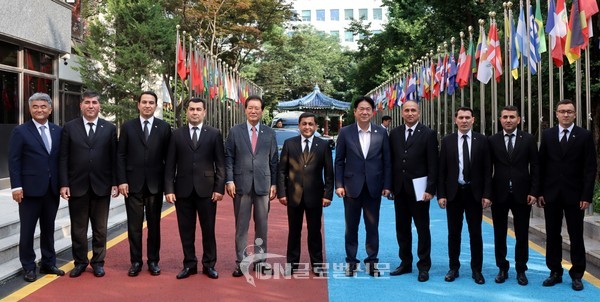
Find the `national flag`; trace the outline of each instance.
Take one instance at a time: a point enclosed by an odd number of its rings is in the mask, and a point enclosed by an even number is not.
[[[487,53],[488,53],[488,43],[481,43],[480,53],[481,52],[478,64],[477,76],[476,77],[481,83],[487,84],[491,78],[493,71],[493,67],[488,59]],[[481,41],[487,41],[486,35],[483,27],[480,27],[480,37]],[[493,28],[490,26],[490,30]]]
[[[567,18],[565,0],[558,0],[555,5],[555,0],[549,0],[548,21],[546,27],[546,31],[550,37],[550,42],[551,56],[555,65],[560,68],[563,64],[564,49],[567,32],[567,25],[568,23]]]
[[[517,22],[516,35],[516,46],[517,50],[523,58],[523,62],[525,66],[527,63],[528,51],[525,51],[524,46],[524,42],[527,34],[526,31],[526,25],[524,15],[524,11],[523,6],[521,1],[519,16],[519,18]]]
[[[579,0],[574,0],[572,4],[567,33],[565,47],[565,54],[567,57],[570,64],[571,64],[580,58],[582,48],[585,44],[585,38],[583,32],[583,26],[581,18],[581,13],[579,4]]]
[[[456,63],[453,52],[450,55],[450,63],[448,64],[449,68],[448,67],[447,84],[447,92],[448,96],[453,94],[456,87],[457,66]]]
[[[535,75],[537,72],[537,63],[541,60],[539,50],[539,38],[538,33],[540,30],[537,23],[534,18],[533,11],[532,7],[530,5],[529,10],[529,16],[528,18],[530,27],[529,36],[529,45],[528,64],[530,67],[531,74]]]
[[[511,13],[509,23],[510,21],[510,30],[511,34],[510,35],[511,57],[510,56],[511,64],[511,73],[515,81],[519,76],[519,72],[520,54],[518,50],[518,44],[516,31],[513,18]]]
[[[403,104],[406,100],[405,88],[406,84],[401,78],[400,81],[400,85],[398,97],[399,103],[398,101],[397,106],[400,106],[400,104]]]
[[[436,97],[440,95],[440,83],[442,80],[442,60],[440,56],[438,54],[438,61],[437,65],[435,69],[434,80],[434,91],[432,97]]]
[[[582,28],[585,39],[584,38],[584,43],[583,50],[588,44],[589,40],[593,35],[591,17],[599,11],[597,0],[579,0],[579,5],[581,12],[582,16],[586,16],[584,18],[585,24]]]
[[[538,27],[538,34],[537,38],[538,44],[538,51],[540,54],[545,52],[547,51],[545,35],[542,29],[544,28],[543,21],[541,13],[540,0],[536,0],[535,21],[537,23]]]
[[[468,50],[464,53],[464,43],[461,47],[461,54],[459,55],[460,67],[457,74],[457,81],[460,88],[463,88],[468,85],[469,81],[471,66],[472,59],[473,45],[472,41],[469,42]]]
[[[440,92],[444,92],[445,90],[447,78],[448,70],[448,55],[447,52],[444,56],[442,65],[441,70],[442,68],[442,77],[440,83]]]
[[[182,46],[182,44],[178,35],[177,40],[177,72],[181,79],[184,80],[188,77],[187,76],[186,57],[185,50]]]
[[[414,94],[416,91],[416,81],[414,74],[410,74],[409,77],[407,90],[406,92],[408,101],[409,100],[416,100],[416,98],[414,95]]]

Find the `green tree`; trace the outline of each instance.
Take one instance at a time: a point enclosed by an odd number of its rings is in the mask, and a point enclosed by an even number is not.
[[[151,83],[161,76],[166,79],[168,74],[173,72],[175,45],[175,26],[176,20],[166,15],[160,1],[152,0],[102,0],[87,2],[88,6],[86,10],[89,22],[87,33],[82,44],[76,47],[76,52],[82,56],[80,72],[85,86],[102,94],[103,104],[103,115],[114,116],[117,123],[133,117],[137,115],[136,102],[136,96]]]

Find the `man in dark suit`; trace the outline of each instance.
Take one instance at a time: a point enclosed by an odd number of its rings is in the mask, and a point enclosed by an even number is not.
[[[589,131],[573,124],[576,117],[576,109],[574,104],[571,100],[565,99],[557,103],[556,115],[560,125],[544,130],[541,141],[539,157],[540,161],[541,189],[538,205],[544,208],[546,232],[546,263],[551,272],[549,277],[543,282],[543,286],[552,286],[562,282],[563,269],[561,265],[562,257],[562,238],[561,233],[563,217],[563,212],[566,221],[570,242],[570,258],[572,265],[569,274],[572,280],[572,288],[577,291],[583,290],[582,278],[586,268],[586,255],[583,234],[583,222],[585,210],[591,205],[597,170],[596,161],[596,154],[593,138]]]
[[[420,117],[420,110],[416,101],[407,101],[402,106],[402,117],[405,124],[392,130],[390,137],[390,142],[393,173],[393,189],[396,225],[396,233],[399,246],[399,256],[401,260],[400,266],[389,274],[393,276],[412,272],[412,232],[411,223],[413,219],[418,235],[418,245],[417,252],[419,259],[417,266],[419,272],[418,281],[424,282],[429,279],[429,271],[431,267],[431,243],[429,211],[431,200],[436,191],[437,174],[438,146],[437,137],[434,131],[418,122]],[[417,182],[424,186],[425,191],[416,197],[415,189],[413,181]]]
[[[203,255],[202,260],[203,274],[213,279],[218,279],[218,274],[214,267],[217,259],[217,250],[215,232],[217,202],[223,198],[225,173],[224,166],[224,149],[222,135],[218,129],[203,124],[206,113],[206,100],[198,98],[193,98],[188,102],[187,111],[187,124],[174,131],[169,148],[166,164],[165,183],[165,190],[167,201],[175,204],[181,241],[184,254],[183,269],[176,277],[182,279],[197,273],[197,258],[195,254],[195,242],[196,214],[199,218],[202,234]]]
[[[158,265],[161,240],[160,229],[160,223],[163,198],[165,164],[169,141],[171,136],[171,128],[169,124],[153,116],[157,106],[157,95],[151,91],[147,91],[140,94],[138,102],[139,117],[125,122],[121,127],[118,146],[118,175],[119,191],[125,198],[131,266],[128,272],[128,276],[136,276],[140,273],[142,266],[142,232],[145,211],[146,215],[148,232],[147,247],[148,269],[151,275],[160,275],[160,269]]]
[[[267,223],[270,201],[276,197],[278,153],[274,130],[260,122],[265,104],[260,96],[249,96],[245,103],[245,111],[247,122],[232,127],[228,136],[225,149],[226,179],[226,193],[234,199],[235,230],[236,266],[232,274],[235,278],[243,276],[240,264],[245,257],[244,252],[248,244],[247,240],[250,217],[253,215],[255,227],[255,235],[254,246],[255,254],[264,255],[267,251]],[[254,269],[266,274],[272,274],[270,266],[266,265],[263,258],[255,263]]]
[[[350,277],[355,275],[359,262],[357,258],[358,244],[358,230],[361,214],[364,210],[367,258],[364,260],[367,273],[372,276],[377,277],[381,274],[377,267],[378,260],[379,240],[378,230],[381,196],[388,196],[392,187],[392,179],[391,156],[387,132],[381,127],[370,122],[373,116],[374,102],[370,97],[361,96],[354,103],[354,114],[357,122],[341,128],[338,136],[335,163],[336,194],[344,199],[345,220],[346,224],[345,243],[347,268],[345,274]]]
[[[484,135],[472,131],[472,126],[475,120],[472,109],[467,107],[459,107],[455,114],[455,122],[458,128],[458,132],[445,136],[441,143],[438,176],[438,205],[447,211],[449,270],[445,277],[445,281],[450,282],[454,281],[459,275],[460,262],[461,236],[464,215],[468,225],[470,244],[472,277],[477,284],[484,284],[485,280],[482,274],[483,248],[481,224],[482,220],[482,210],[491,205],[491,164],[487,139]]]
[[[20,234],[19,247],[19,256],[24,272],[24,280],[30,282],[37,280],[34,245],[34,233],[38,219],[40,226],[40,239],[41,257],[40,274],[55,274],[61,276],[65,273],[56,267],[56,255],[54,247],[54,234],[55,220],[59,204],[58,169],[58,156],[62,128],[47,120],[52,112],[52,101],[49,95],[42,93],[35,93],[28,100],[32,120],[18,126],[13,130],[9,143],[9,149],[8,164],[13,198],[19,205]]]
[[[503,130],[490,137],[489,142],[490,151],[493,168],[493,198],[492,213],[494,232],[494,240],[496,264],[499,269],[499,273],[495,278],[495,283],[503,283],[508,277],[509,262],[506,260],[507,250],[506,238],[507,234],[508,215],[509,209],[512,213],[514,229],[516,237],[515,254],[515,266],[517,273],[517,282],[521,285],[528,285],[528,280],[525,273],[529,254],[528,237],[531,205],[535,203],[539,184],[539,168],[537,144],[535,138],[530,134],[517,129],[521,121],[517,107],[513,106],[505,106],[501,112],[500,120]]]
[[[97,278],[105,275],[104,267],[104,259],[106,255],[107,227],[109,208],[111,193],[113,198],[119,195],[117,184],[117,142],[116,127],[111,123],[98,117],[101,105],[99,100],[100,96],[96,92],[86,91],[83,95],[80,104],[82,118],[77,118],[65,124],[61,140],[59,165],[60,191],[61,196],[69,201],[69,210],[71,222],[72,251],[75,266],[70,273],[70,277],[79,277],[90,263]],[[90,261],[87,256],[88,250],[87,231],[90,220],[92,228],[92,247],[93,255]]]
[[[315,115],[311,113],[304,113],[300,115],[298,123],[301,135],[285,140],[281,153],[278,171],[278,186],[277,191],[280,203],[287,206],[288,222],[289,229],[287,247],[287,261],[290,265],[288,273],[293,273],[299,266],[301,250],[301,234],[304,214],[306,214],[306,222],[308,230],[308,246],[312,271],[320,277],[325,273],[322,266],[323,260],[321,226],[323,207],[329,207],[333,196],[333,185],[334,181],[332,153],[327,143],[323,140],[314,136],[317,126]]]
[[[381,127],[383,127],[388,135],[390,134],[391,128],[392,117],[386,115],[382,117]]]

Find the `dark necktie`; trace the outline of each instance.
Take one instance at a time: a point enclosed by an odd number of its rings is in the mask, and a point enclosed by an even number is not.
[[[43,125],[38,128],[40,128],[41,136],[42,140],[47,151],[49,154],[51,151],[51,147],[48,139],[45,132],[46,126],[43,126]]]
[[[412,137],[412,134],[413,130],[409,128],[407,131],[408,131],[408,135],[406,139],[407,144],[408,143]]]
[[[564,129],[563,131],[563,135],[560,141],[561,148],[563,152],[566,150],[567,144],[567,139],[569,131],[568,129]]]
[[[147,142],[149,135],[149,130],[148,128],[149,122],[150,121],[146,120],[144,122],[144,129],[143,127],[144,137]]]
[[[86,123],[89,125],[88,138],[90,138],[91,139],[94,135],[94,131],[93,129],[94,123],[90,122]]]
[[[463,147],[462,145],[463,151],[463,178],[466,183],[469,183],[471,179],[471,173],[470,160],[468,144],[468,138],[467,134],[462,136],[463,140]]]
[[[198,142],[198,135],[197,133],[198,127],[192,127],[193,132],[192,139],[193,146],[196,147]]]
[[[304,160],[307,161],[309,156],[309,140],[307,139],[305,139],[305,146],[303,152]]]
[[[514,146],[512,142],[512,138],[514,137],[514,134],[506,134],[504,135],[508,137],[507,151],[510,158],[514,149]]]

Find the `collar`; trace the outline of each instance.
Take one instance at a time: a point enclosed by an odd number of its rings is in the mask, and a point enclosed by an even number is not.
[[[360,132],[364,132],[363,131],[358,124],[359,123],[356,123],[359,134]],[[371,123],[369,123],[369,126],[366,132],[368,133],[372,131],[371,127]]]
[[[41,124],[36,121],[37,120],[32,119],[33,122],[37,130],[38,129],[40,128],[38,127],[45,126],[47,130],[48,128],[49,130],[49,123],[47,119],[45,124]]]
[[[517,134],[517,132],[516,128],[513,132],[509,133],[504,130],[503,131],[504,136],[514,134],[516,138]]]
[[[305,143],[303,142],[307,139],[309,140],[309,145],[312,145],[312,143],[314,139],[314,133],[313,135],[307,138],[306,139],[305,137],[301,135],[301,143]]]
[[[98,126],[98,124],[99,118],[97,117],[96,116],[95,120],[91,121],[87,120],[84,116],[82,119],[84,124],[84,126],[88,126],[88,123],[91,122],[95,125],[93,126]]]
[[[248,132],[251,132],[251,130],[253,126],[247,121],[246,122]],[[256,126],[254,126],[256,129],[257,133],[258,133],[260,129],[260,124],[262,123],[258,122]]]
[[[472,129],[467,132],[468,133],[463,134],[463,133],[459,131],[457,134],[458,134],[458,138],[461,139],[462,139],[463,135],[467,135],[469,139],[472,139],[473,138],[472,133]]]
[[[419,123],[417,121],[412,127],[404,126],[406,127],[405,131],[408,131],[408,129],[412,129],[413,130],[413,134],[414,133]]]
[[[154,120],[154,116],[150,117],[149,119],[147,119],[150,125],[152,125]],[[146,121],[146,119],[141,116],[139,118],[142,126],[144,125],[144,121]]]
[[[193,126],[192,124],[188,123],[189,132],[190,130],[192,133],[193,129],[191,128],[196,127],[198,127],[199,130],[202,129],[203,123],[198,124],[197,126]]]
[[[570,133],[571,133],[573,129],[575,124],[573,124],[575,123],[571,124],[571,126],[567,128],[563,128],[563,127],[559,125],[560,133],[561,133],[565,130],[563,129],[567,129],[569,132]]]

